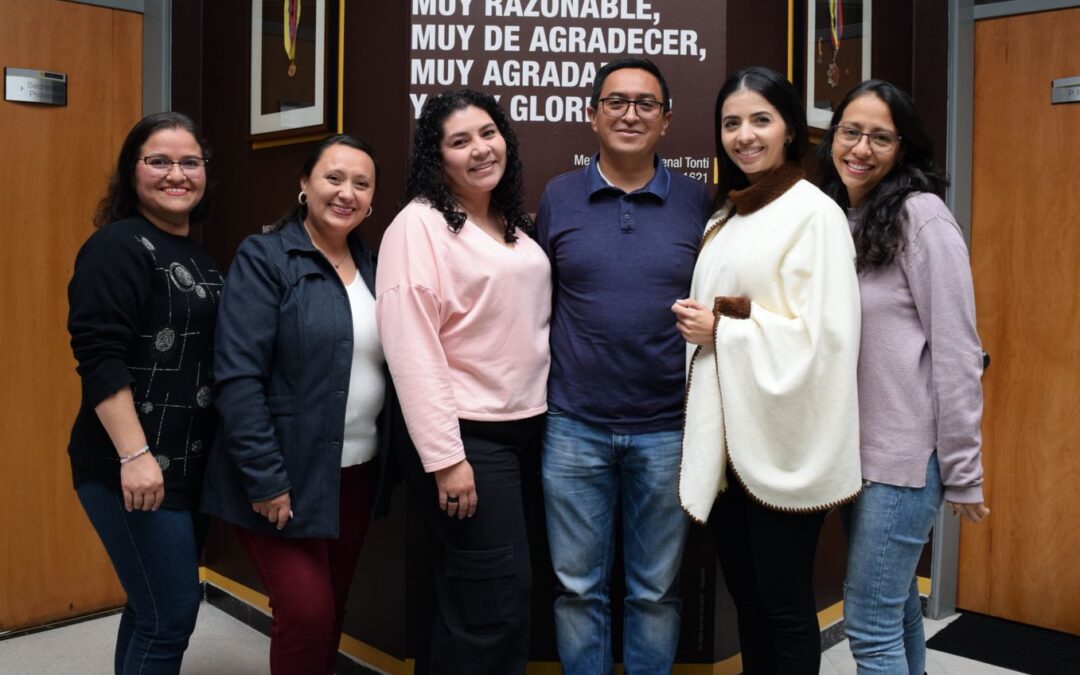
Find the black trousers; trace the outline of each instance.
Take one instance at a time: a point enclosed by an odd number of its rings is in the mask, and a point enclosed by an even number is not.
[[[435,675],[479,675],[524,673],[529,657],[531,570],[528,537],[523,499],[523,481],[536,480],[543,415],[530,419],[507,422],[460,421],[466,456],[473,470],[478,500],[477,510],[473,518],[453,519],[439,509],[434,475],[425,473],[413,447],[403,447],[399,457],[407,484],[417,497],[431,541],[433,575],[436,603],[429,655],[418,656],[417,669]]]
[[[821,653],[820,634],[812,585],[813,569],[817,543],[826,512],[790,513],[765,508],[750,498],[729,470],[729,489],[716,500],[709,522],[727,588],[736,606],[743,672],[748,675],[815,675],[819,672]]]

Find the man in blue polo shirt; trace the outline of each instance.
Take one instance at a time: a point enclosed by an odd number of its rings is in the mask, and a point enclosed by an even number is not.
[[[586,168],[554,178],[545,189],[537,213],[538,240],[551,259],[554,284],[548,414],[543,454],[543,481],[548,532],[554,569],[561,587],[555,603],[556,636],[560,658],[566,675],[592,675],[613,673],[609,581],[614,557],[616,519],[621,517],[625,579],[623,661],[627,675],[670,673],[678,640],[681,604],[676,585],[688,524],[678,499],[686,344],[678,332],[669,307],[677,298],[687,298],[697,249],[710,206],[704,185],[668,171],[654,151],[671,122],[670,95],[661,71],[647,59],[625,59],[607,64],[597,74],[588,115],[601,149]]]

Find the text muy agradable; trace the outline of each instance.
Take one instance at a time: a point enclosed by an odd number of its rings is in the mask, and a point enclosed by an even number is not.
[[[410,99],[416,118],[429,94],[452,88],[476,88],[491,94],[498,100],[508,97],[507,111],[514,122],[585,123],[589,96],[598,69],[606,62],[624,57],[685,57],[705,62],[707,54],[695,29],[664,27],[661,15],[647,0],[412,0]],[[536,88],[546,93],[514,93]]]

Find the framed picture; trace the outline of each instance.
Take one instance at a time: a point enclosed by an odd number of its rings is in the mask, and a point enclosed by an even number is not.
[[[834,108],[851,88],[871,76],[871,22],[872,0],[806,0],[805,97],[808,123],[813,128],[824,129],[829,126]]]
[[[334,124],[332,99],[336,94],[335,68],[338,33],[332,26],[332,0],[251,0],[250,71],[250,121],[248,139],[257,142],[310,134],[330,130]]]

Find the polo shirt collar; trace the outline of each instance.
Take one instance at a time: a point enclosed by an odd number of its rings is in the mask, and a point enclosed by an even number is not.
[[[650,194],[658,198],[661,202],[666,201],[670,190],[671,176],[658,155],[654,154],[654,174],[648,183],[630,194]],[[604,190],[612,190],[622,193],[623,191],[607,182],[599,170],[599,153],[594,154],[585,174],[588,193],[590,197]]]

